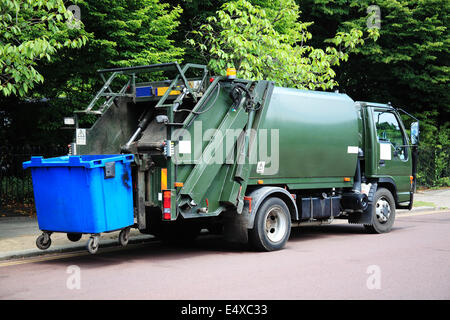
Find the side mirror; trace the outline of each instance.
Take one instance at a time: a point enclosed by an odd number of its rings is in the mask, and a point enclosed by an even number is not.
[[[419,139],[419,131],[420,133],[419,126],[419,122],[413,122],[411,125],[411,131],[410,129],[411,137],[411,144],[414,145],[418,145]]]

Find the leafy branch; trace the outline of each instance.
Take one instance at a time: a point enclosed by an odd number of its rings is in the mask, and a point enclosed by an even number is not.
[[[66,23],[73,18],[72,13],[67,10],[62,0],[27,0],[23,1],[17,0],[0,0],[1,9],[0,22],[0,93],[5,96],[14,95],[25,96],[36,83],[42,83],[45,79],[34,67],[37,61],[44,59],[50,61],[52,56],[59,50],[63,48],[79,48],[86,44],[87,37],[74,30],[70,30]]]
[[[216,74],[223,74],[227,67],[235,67],[240,77],[250,79],[263,79],[272,80],[283,86],[293,87],[305,89],[330,89],[336,86],[334,66],[339,66],[341,61],[347,61],[350,52],[355,48],[363,44],[365,40],[370,39],[376,40],[378,36],[377,31],[369,30],[368,38],[363,38],[363,32],[357,29],[353,29],[348,32],[340,32],[328,42],[334,44],[324,49],[314,48],[306,43],[313,37],[307,28],[313,23],[298,22],[299,12],[298,7],[293,0],[277,0],[273,6],[277,9],[270,12],[245,0],[236,0],[225,3],[215,15],[208,17],[205,24],[201,25],[199,29],[191,31],[188,43],[198,49],[207,57],[209,66]]]

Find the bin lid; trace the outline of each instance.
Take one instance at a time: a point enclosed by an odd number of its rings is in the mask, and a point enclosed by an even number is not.
[[[104,167],[106,163],[115,162],[122,161],[120,162],[127,163],[131,162],[135,159],[133,154],[120,154],[118,155],[89,155],[67,156],[56,157],[44,159],[42,156],[32,156],[30,161],[23,162],[23,168],[48,167],[83,167],[87,168]]]

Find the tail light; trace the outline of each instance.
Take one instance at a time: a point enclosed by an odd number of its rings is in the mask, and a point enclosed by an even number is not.
[[[171,218],[171,191],[163,191],[163,219],[166,220],[170,220]]]

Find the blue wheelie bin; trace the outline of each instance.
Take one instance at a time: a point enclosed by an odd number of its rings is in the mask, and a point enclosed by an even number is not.
[[[35,203],[39,228],[44,233],[35,241],[39,249],[47,249],[51,243],[50,235],[54,232],[64,232],[72,242],[80,239],[82,234],[91,234],[87,247],[91,253],[97,252],[100,233],[121,230],[119,241],[122,245],[126,245],[130,228],[134,225],[133,200],[131,166],[135,156],[131,154],[124,155],[88,155],[53,157],[55,158],[32,157],[31,160],[23,163],[23,169],[30,168],[32,175]]]

